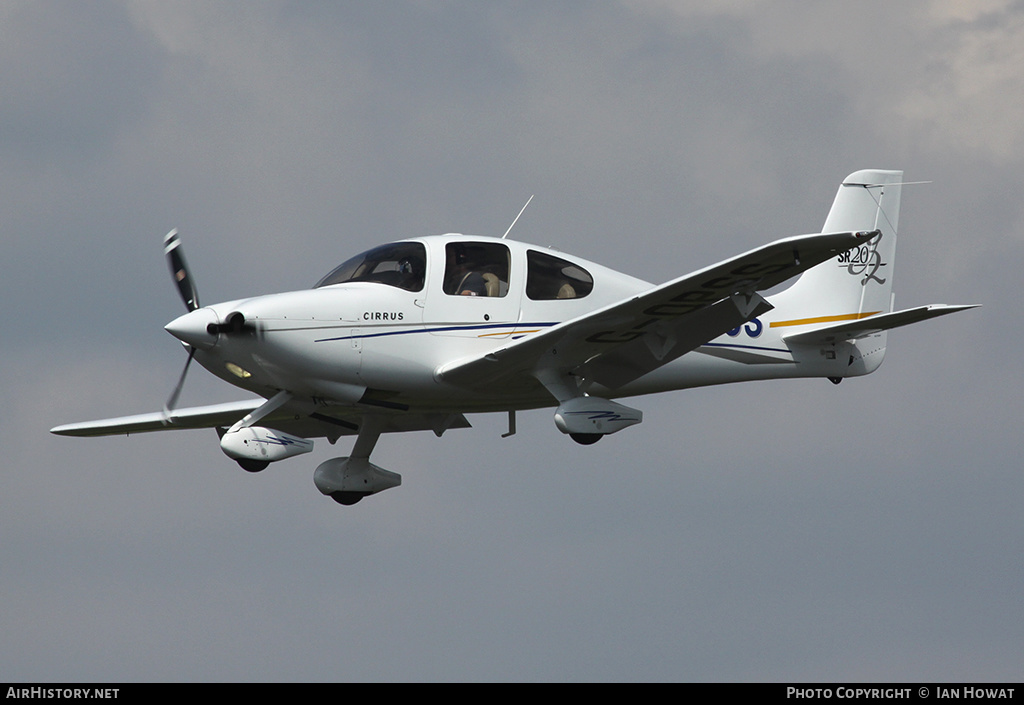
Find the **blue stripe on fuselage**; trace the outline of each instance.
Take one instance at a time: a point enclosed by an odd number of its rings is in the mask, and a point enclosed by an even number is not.
[[[518,322],[512,323],[473,325],[458,325],[430,328],[425,328],[377,333],[371,333],[319,339],[313,342],[324,342],[392,336],[425,333],[435,333],[455,331],[488,330],[502,328],[509,328],[509,334],[514,333],[516,328],[535,327],[550,327],[558,324],[557,322],[531,323]],[[361,327],[353,324],[352,328]]]

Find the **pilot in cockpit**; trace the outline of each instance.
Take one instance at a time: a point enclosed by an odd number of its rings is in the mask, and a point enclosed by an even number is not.
[[[403,276],[403,283],[399,285],[411,291],[415,291],[420,289],[424,280],[425,272],[425,263],[421,257],[409,255],[402,258],[397,264],[397,271]]]

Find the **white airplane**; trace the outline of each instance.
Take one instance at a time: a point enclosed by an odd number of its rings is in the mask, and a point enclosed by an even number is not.
[[[357,436],[350,455],[325,461],[316,468],[313,481],[320,492],[345,505],[400,484],[401,476],[368,462],[381,433],[430,430],[439,436],[449,429],[470,427],[465,413],[507,412],[511,436],[517,410],[553,407],[556,428],[584,445],[643,421],[641,412],[612,400],[699,386],[763,379],[822,377],[834,382],[874,372],[884,359],[887,330],[973,307],[934,305],[893,312],[891,291],[903,172],[867,170],[851,174],[841,185],[821,233],[785,238],[657,286],[568,254],[505,239],[450,234],[407,239],[371,249],[339,265],[310,289],[201,306],[175,230],[165,238],[165,251],[188,312],[165,326],[188,349],[189,358],[164,412],[58,426],[51,432],[68,436],[97,436],[180,429],[216,428],[223,452],[250,472],[314,449],[311,438]],[[174,408],[192,358],[222,380],[260,396],[256,399],[194,408]],[[791,286],[766,298],[761,293],[799,275]]]

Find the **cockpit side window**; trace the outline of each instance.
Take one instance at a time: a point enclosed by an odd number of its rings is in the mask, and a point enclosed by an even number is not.
[[[351,258],[333,270],[316,284],[315,288],[350,282],[374,282],[388,285],[414,292],[423,291],[425,276],[426,250],[423,244],[418,242],[399,242],[378,247]]]
[[[446,245],[446,265],[443,292],[449,295],[504,297],[508,291],[510,256],[507,246],[497,243],[463,242],[451,242]]]
[[[593,290],[593,278],[585,269],[569,261],[543,252],[528,250],[527,254],[528,270],[526,292],[528,298],[534,300],[576,299],[587,296]]]

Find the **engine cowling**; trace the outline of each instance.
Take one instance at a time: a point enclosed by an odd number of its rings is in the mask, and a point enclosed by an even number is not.
[[[311,452],[313,448],[313,441],[269,428],[251,426],[226,434],[221,438],[220,445],[224,453],[231,459],[253,461],[263,463],[274,462],[306,453]]]
[[[565,401],[556,409],[554,417],[555,423],[561,432],[567,434],[590,435],[594,434],[605,435],[611,434],[633,425],[641,423],[643,416],[642,412],[612,401],[598,397],[582,396]]]

